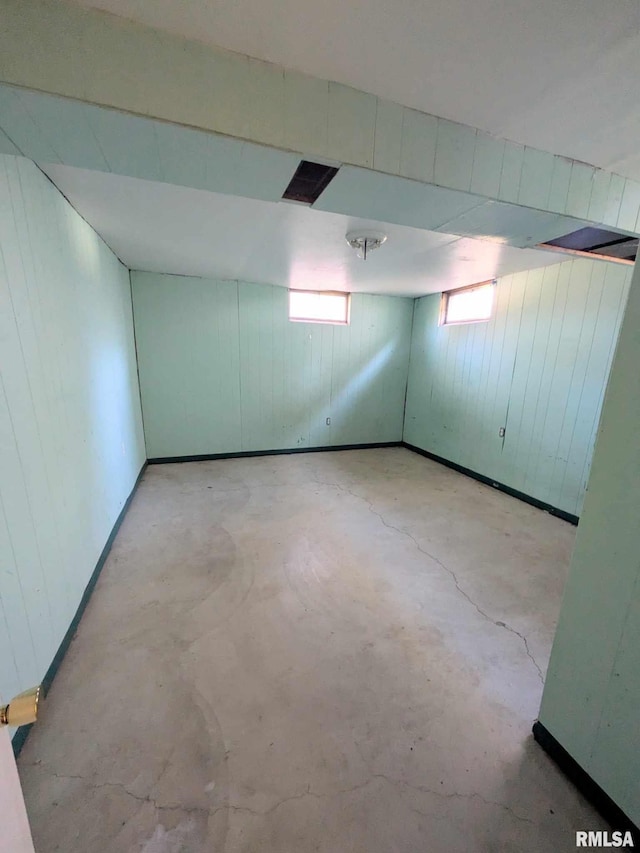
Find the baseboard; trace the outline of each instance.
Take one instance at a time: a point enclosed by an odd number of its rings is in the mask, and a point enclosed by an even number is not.
[[[534,723],[532,731],[534,738],[543,749],[581,793],[610,825],[614,831],[631,832],[636,846],[640,846],[640,830],[623,811],[577,762],[545,727],[539,720]],[[577,829],[590,829],[585,826]]]
[[[85,589],[75,614],[67,631],[42,681],[43,692],[45,696],[55,677],[74,636],[110,551],[113,543],[130,505],[147,465],[146,460],[137,477],[134,485],[113,527]],[[18,728],[12,738],[13,755],[18,756],[33,725],[26,725]]]
[[[148,464],[163,464],[239,458],[278,455],[287,455],[301,453],[338,451],[396,447],[404,446],[402,441],[367,443],[309,447],[298,447],[294,448],[250,451],[163,457],[151,458],[147,460]]]
[[[460,465],[423,449],[403,441],[401,446],[483,483],[499,490],[509,495],[557,517],[573,525],[578,525],[579,517],[512,488],[491,478]]]

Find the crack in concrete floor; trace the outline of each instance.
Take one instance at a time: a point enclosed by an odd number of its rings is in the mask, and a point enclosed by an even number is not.
[[[532,819],[518,813],[510,806],[501,802],[487,799],[477,792],[465,793],[454,791],[449,793],[424,786],[414,785],[401,779],[394,779],[386,774],[372,773],[366,780],[355,785],[332,792],[320,793],[312,791],[309,784],[304,792],[282,798],[265,810],[254,809],[250,807],[227,802],[212,807],[192,806],[181,804],[160,804],[151,794],[143,795],[136,794],[120,782],[103,782],[93,781],[84,776],[76,774],[61,774],[47,769],[41,764],[30,764],[24,766],[37,767],[57,779],[81,781],[92,790],[100,790],[106,788],[118,788],[126,795],[139,802],[151,804],[158,811],[179,811],[186,814],[197,813],[205,814],[210,817],[222,811],[244,812],[259,817],[267,817],[283,806],[291,802],[308,798],[325,799],[354,793],[367,787],[377,780],[381,780],[394,787],[403,787],[422,795],[433,796],[439,799],[458,799],[469,800],[476,799],[488,806],[503,809],[518,821],[534,824]],[[410,806],[414,811],[426,817],[432,816]]]
[[[544,676],[541,668],[531,652],[526,636],[508,624],[499,620],[495,620],[478,605],[460,585],[458,578],[455,572],[434,555],[421,546],[413,534],[404,528],[400,528],[388,522],[381,513],[374,509],[372,502],[365,497],[356,493],[352,489],[337,483],[331,483],[318,480],[314,471],[314,482],[320,485],[336,488],[351,495],[365,503],[372,514],[378,517],[384,526],[410,539],[418,550],[446,571],[451,577],[458,591],[476,610],[482,616],[497,627],[502,628],[516,636],[522,641],[527,655],[536,669],[540,682],[544,685]]]

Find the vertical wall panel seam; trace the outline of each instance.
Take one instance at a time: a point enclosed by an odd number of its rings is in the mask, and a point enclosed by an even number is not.
[[[548,321],[547,326],[547,334],[544,347],[543,364],[543,368],[540,375],[534,408],[527,460],[527,464],[525,472],[524,487],[526,488],[529,478],[530,460],[531,458],[536,424],[538,419],[538,413],[540,402],[540,397],[543,384],[544,375],[549,347],[549,343],[551,335],[552,321],[555,314],[555,308],[557,300],[558,288],[559,267],[551,267],[556,273],[554,282],[555,288],[554,293],[553,304],[551,310],[551,316]],[[543,277],[543,282],[541,286],[544,287],[544,274]],[[544,271],[546,276],[547,270]]]
[[[240,443],[242,450],[246,449],[244,443],[244,434],[243,423],[244,419],[243,402],[243,389],[242,391],[243,377],[242,348],[240,331],[241,327],[240,292],[240,282],[235,280],[237,308],[237,327],[238,331],[237,336],[238,368],[239,381],[238,385],[239,391],[240,425]]]
[[[135,312],[135,307],[133,293],[132,270],[125,266],[128,274],[129,282],[129,293],[131,306],[133,335],[134,348],[136,363],[136,375],[138,387],[138,399],[140,407],[143,431],[143,436],[145,455],[145,460],[148,456],[147,451],[147,428],[145,422],[144,404],[142,398],[142,386],[140,376],[140,369]]]
[[[405,383],[402,413],[400,424],[400,441],[405,441],[405,430],[407,405],[409,389],[410,371],[410,365],[413,348],[413,341],[414,323],[417,299],[411,299],[411,318],[409,326],[409,335],[407,343],[407,353],[405,377]],[[401,342],[402,331],[403,331],[401,322],[398,332],[398,337]]]
[[[29,617],[29,610],[27,606],[24,590],[13,539],[11,535],[11,530],[8,521],[2,492],[0,490],[0,508],[2,511],[5,522],[5,526],[7,530],[8,542],[12,552],[16,574],[17,582],[20,590],[25,617],[25,622],[28,630],[34,657],[34,665],[39,666],[37,651]],[[6,400],[6,395],[1,374],[0,375],[0,384],[2,392]],[[7,411],[8,409],[8,400],[7,402]]]
[[[23,690],[23,680],[19,671],[13,645],[13,639],[10,632],[2,595],[0,593],[0,609],[2,612],[2,619],[4,623],[7,637],[11,648],[7,649],[7,653],[11,650],[11,657],[16,675],[16,683],[18,684],[19,690]],[[5,702],[9,700],[10,696],[4,697],[0,694],[0,702]]]
[[[584,373],[580,387],[580,391],[575,411],[570,439],[568,445],[567,460],[559,492],[561,497],[564,492],[567,475],[567,470],[569,466],[572,454],[572,449],[581,407],[585,386],[587,381],[597,326],[597,321],[600,311],[604,294],[605,284],[603,279],[598,302],[598,306],[589,343],[589,351],[586,359]],[[591,274],[589,290],[585,304],[585,317],[586,315],[586,307],[593,283],[593,276],[596,270],[594,266]],[[602,278],[606,280],[606,273]]]
[[[512,474],[513,472],[513,466],[517,466],[517,462],[519,458],[522,442],[522,426],[529,385],[532,364],[534,360],[534,355],[536,335],[539,321],[541,297],[544,284],[544,277],[542,274],[540,283],[538,287],[536,314],[529,353],[529,359],[527,367],[527,372],[519,415],[518,430],[518,439],[514,451],[514,457],[512,461]],[[525,299],[530,286],[530,279],[532,272],[536,274],[540,274],[539,270],[527,272],[527,284],[525,290]],[[525,303],[523,300],[523,315],[525,308]],[[529,438],[528,446],[530,446],[531,438]]]
[[[528,272],[525,284],[518,323],[518,329],[515,340],[514,352],[511,376],[509,382],[507,396],[507,402],[504,427],[505,431],[502,442],[501,454],[503,453],[507,434],[510,408],[513,389],[513,383],[519,354],[520,338],[526,293],[528,282]],[[513,294],[513,287],[511,291],[511,297]]]
[[[550,408],[548,404],[549,398],[551,397],[555,380],[558,362],[558,356],[562,341],[562,332],[566,318],[567,306],[569,299],[569,285],[572,267],[575,261],[566,262],[572,265],[567,267],[569,280],[566,287],[564,304],[562,310],[562,320],[561,320],[553,367],[551,374],[549,386],[549,392],[541,436],[541,447],[544,440],[548,421],[548,417]],[[560,284],[562,272],[559,272],[558,285]],[[547,496],[549,493],[549,489],[547,489]]]
[[[590,266],[589,285],[587,289],[587,293],[584,299],[580,327],[580,331],[577,338],[574,357],[572,358],[571,371],[568,384],[569,394],[573,383],[573,378],[575,374],[576,364],[580,348],[588,302],[588,299],[592,284],[593,278],[593,265]],[[563,434],[568,412],[568,399],[565,399],[565,406],[557,441],[554,463],[550,481],[554,482],[556,470],[558,463],[558,455],[560,451],[560,440]],[[564,470],[566,474],[567,463],[565,459],[564,464]],[[573,273],[579,267],[575,267],[572,270]],[[564,479],[565,474],[561,475]]]
[[[414,330],[414,325],[417,299],[413,299],[412,303],[411,322],[409,338],[409,348],[404,396],[402,417],[401,440],[405,441],[406,415],[407,403],[409,388],[409,384],[411,373],[411,360],[413,352]]]

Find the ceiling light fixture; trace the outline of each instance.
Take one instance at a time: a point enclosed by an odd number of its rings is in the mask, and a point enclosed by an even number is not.
[[[346,234],[346,242],[357,252],[357,256],[365,261],[370,252],[380,247],[387,240],[387,235],[381,232],[373,231],[354,231]]]

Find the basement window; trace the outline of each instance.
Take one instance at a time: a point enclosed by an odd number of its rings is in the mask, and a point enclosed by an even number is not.
[[[490,319],[493,309],[495,286],[495,281],[492,280],[445,292],[442,296],[440,325],[459,324],[486,321]]]
[[[330,291],[315,291],[289,290],[289,320],[295,322],[307,322],[346,325],[349,323],[350,303],[350,293]]]

